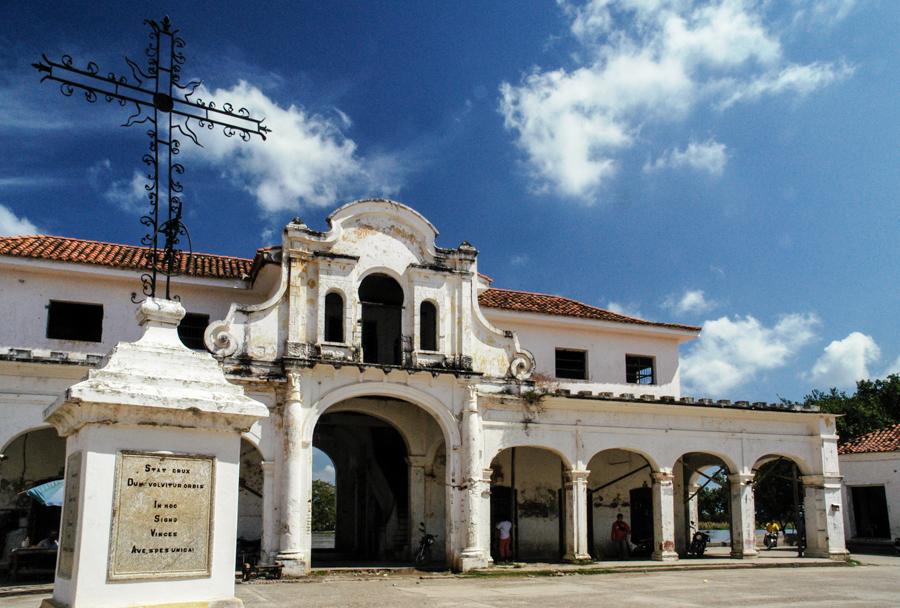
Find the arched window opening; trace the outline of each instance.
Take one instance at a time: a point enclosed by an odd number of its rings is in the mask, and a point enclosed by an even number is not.
[[[344,304],[343,299],[340,294],[332,292],[326,295],[325,300],[325,316],[324,339],[327,342],[344,343]]]
[[[426,301],[421,303],[420,308],[420,346],[421,350],[432,351],[438,350],[437,345],[437,311],[434,304]]]
[[[361,283],[359,289],[359,296],[362,306],[362,339],[363,361],[367,363],[398,365],[402,364],[402,312],[404,296],[401,286],[392,278],[383,274],[373,274],[365,278]]]

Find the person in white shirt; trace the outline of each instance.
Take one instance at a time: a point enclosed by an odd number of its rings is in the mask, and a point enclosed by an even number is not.
[[[496,524],[496,528],[499,532],[499,556],[501,561],[509,561],[511,554],[511,532],[513,525],[509,520],[505,519]]]

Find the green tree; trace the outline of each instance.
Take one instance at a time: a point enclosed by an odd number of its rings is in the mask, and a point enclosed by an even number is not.
[[[794,462],[784,459],[778,459],[762,465],[757,472],[754,481],[754,491],[757,523],[762,526],[772,521],[778,522],[782,530],[787,524],[795,521],[794,505]]]
[[[312,487],[312,531],[331,531],[335,530],[336,522],[336,490],[334,485],[322,480],[313,480]]]
[[[729,486],[725,472],[720,469],[712,476],[713,480],[700,490],[698,496],[698,504],[699,518],[701,522],[710,522],[721,523],[728,522],[729,512]]]
[[[833,387],[827,391],[814,390],[804,398],[804,405],[819,406],[823,412],[842,415],[837,419],[837,430],[841,442],[900,422],[900,374],[893,374],[884,379],[862,380],[857,382],[856,392],[850,395]]]

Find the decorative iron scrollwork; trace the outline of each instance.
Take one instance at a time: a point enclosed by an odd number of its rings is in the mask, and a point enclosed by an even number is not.
[[[158,276],[165,276],[165,299],[171,299],[170,277],[190,272],[192,259],[190,235],[183,221],[181,194],[184,188],[176,176],[184,174],[184,166],[172,159],[180,153],[180,142],[175,132],[201,145],[190,124],[193,119],[201,127],[221,126],[226,137],[238,136],[247,142],[255,135],[264,140],[271,131],[261,120],[253,118],[245,107],[235,111],[232,104],[226,102],[220,110],[215,103],[190,99],[202,82],[197,80],[182,84],[181,76],[186,59],[182,51],[186,44],[166,16],[161,22],[145,20],[151,31],[145,53],[147,60],[146,71],[126,57],[133,81],[110,72],[104,77],[97,62],[89,61],[84,68],[78,68],[70,55],[63,55],[58,63],[42,55],[42,62],[32,64],[42,75],[41,81],[58,81],[62,95],[69,97],[77,90],[83,91],[86,101],[94,103],[101,97],[108,102],[115,101],[123,106],[133,104],[134,110],[122,126],[149,123],[150,152],[141,158],[147,168],[149,211],[138,220],[147,230],[140,242],[148,248],[145,257],[146,272],[141,275],[142,293],[148,297],[156,297]]]

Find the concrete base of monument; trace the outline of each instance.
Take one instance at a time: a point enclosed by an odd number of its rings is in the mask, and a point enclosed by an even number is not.
[[[91,608],[177,607],[230,608],[243,606],[235,596],[235,556],[241,433],[247,431],[254,421],[269,414],[265,406],[245,396],[241,387],[229,383],[212,355],[191,351],[181,343],[176,330],[185,309],[176,302],[149,299],[143,302],[137,314],[145,333],[137,342],[117,344],[101,368],[90,370],[88,378],[74,385],[44,415],[66,440],[65,496],[53,597],[44,607]]]
[[[243,601],[235,597],[227,599],[210,601],[173,603],[145,605],[146,604],[130,604],[128,608],[244,608]],[[66,604],[50,599],[44,599],[39,608],[71,608],[70,604]]]

